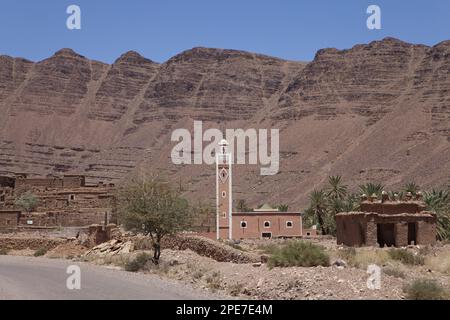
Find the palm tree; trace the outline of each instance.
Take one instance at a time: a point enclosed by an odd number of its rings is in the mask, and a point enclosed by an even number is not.
[[[326,193],[322,190],[313,190],[313,191],[310,195],[310,205],[311,211],[317,218],[317,220],[321,228],[322,232],[324,235],[329,233],[329,231],[325,224],[325,215],[328,213],[326,212],[327,206],[327,202]]]
[[[382,184],[378,183],[367,183],[367,184],[359,186],[361,192],[365,194],[369,197],[373,195],[374,194],[378,196],[379,198],[381,195],[382,190],[383,192],[384,187]]]
[[[427,206],[427,209],[436,213],[437,217],[437,235],[440,240],[448,239],[450,236],[450,191],[442,190],[436,190],[434,189],[430,192],[426,192],[424,196],[424,201]]]
[[[403,189],[405,192],[406,193],[410,192],[412,195],[416,195],[416,193],[420,190],[420,186],[417,184],[413,182],[408,182],[403,188]]]
[[[338,176],[329,176],[328,178],[329,186],[327,189],[327,196],[330,197],[335,200],[342,200],[347,194],[347,186],[342,184],[341,179],[342,181],[341,176],[337,175]]]
[[[355,194],[349,194],[346,199],[346,200],[342,202],[341,212],[351,212],[358,211],[360,207],[360,198]]]
[[[278,210],[281,212],[287,212],[289,208],[290,207],[286,204],[281,204],[278,206]]]

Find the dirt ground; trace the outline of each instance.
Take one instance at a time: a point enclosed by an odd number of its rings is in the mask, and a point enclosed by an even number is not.
[[[192,286],[214,293],[247,299],[331,299],[335,300],[360,299],[405,299],[404,286],[419,278],[435,279],[446,288],[450,290],[450,245],[439,244],[433,247],[411,247],[407,250],[424,258],[424,263],[420,265],[411,265],[389,258],[388,248],[364,248],[350,249],[338,246],[333,238],[326,239],[311,239],[305,240],[323,246],[330,257],[331,266],[270,268],[266,263],[257,262],[245,263],[221,262],[188,249],[184,250],[166,249],[162,251],[160,265],[154,266],[150,261],[141,272],[156,274],[163,278],[185,282]],[[102,248],[103,253],[85,255],[88,249],[78,244],[67,242],[47,252],[46,257],[88,261],[95,264],[114,266],[124,268],[125,264],[142,252],[152,254],[150,250],[119,251],[109,254]],[[290,240],[249,240],[231,244],[225,244],[231,251],[240,252],[244,255],[265,256],[264,248],[268,246],[279,246]],[[369,276],[367,270],[368,264],[375,264],[381,268],[381,289],[369,289],[367,283]],[[8,253],[15,255],[33,255],[33,250],[14,250]]]

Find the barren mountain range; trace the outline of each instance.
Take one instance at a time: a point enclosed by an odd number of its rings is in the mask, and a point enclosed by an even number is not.
[[[448,185],[450,177],[450,40],[432,46],[408,44],[392,37],[346,50],[324,49],[318,51],[313,61],[305,64],[242,51],[205,48],[196,48],[180,53],[161,65],[131,51],[124,54],[111,65],[91,60],[68,49],[62,49],[49,58],[39,62],[32,62],[25,59],[0,56],[0,175],[27,173],[35,175],[62,174],[84,174],[92,181],[118,181],[140,168],[161,173],[183,188],[185,196],[213,203],[215,188],[215,167],[206,165],[173,165],[170,156],[175,142],[170,141],[173,130],[179,128],[193,129],[193,120],[203,120],[204,128],[280,128],[280,172],[273,176],[260,176],[259,165],[236,165],[234,171],[234,199],[246,199],[251,207],[266,202],[274,204],[286,203],[293,209],[304,209],[309,191],[324,186],[328,175],[340,174],[353,191],[363,182],[382,182],[390,190],[412,180],[426,188]]]

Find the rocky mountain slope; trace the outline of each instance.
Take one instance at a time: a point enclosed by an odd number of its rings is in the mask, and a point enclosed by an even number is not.
[[[321,49],[310,63],[293,62],[241,51],[203,48],[195,48],[181,53],[160,65],[134,52],[126,52],[111,65],[88,59],[69,49],[62,49],[46,60],[36,62],[0,55],[0,175],[24,172],[40,175],[67,173],[86,174],[90,180],[115,181],[128,176],[137,169],[162,173],[182,187],[187,197],[214,203],[214,166],[200,165],[173,165],[170,158],[171,150],[176,143],[170,141],[172,130],[179,128],[193,129],[193,120],[204,120],[203,128],[280,128],[280,172],[274,176],[260,176],[259,165],[239,165],[235,167],[234,199],[246,199],[251,206],[266,202],[290,204],[292,209],[300,209],[307,203],[307,195],[312,189],[321,187],[329,174],[340,174],[349,185],[354,186],[367,181],[380,181],[391,188],[412,180],[426,187],[446,185],[450,177],[450,40],[431,47],[409,44],[391,37],[345,50]]]

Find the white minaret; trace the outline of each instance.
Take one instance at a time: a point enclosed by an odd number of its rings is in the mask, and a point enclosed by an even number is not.
[[[216,156],[216,197],[217,219],[216,223],[217,229],[217,239],[232,239],[232,161],[231,153],[227,152],[228,142],[223,139],[219,142],[220,152]]]

